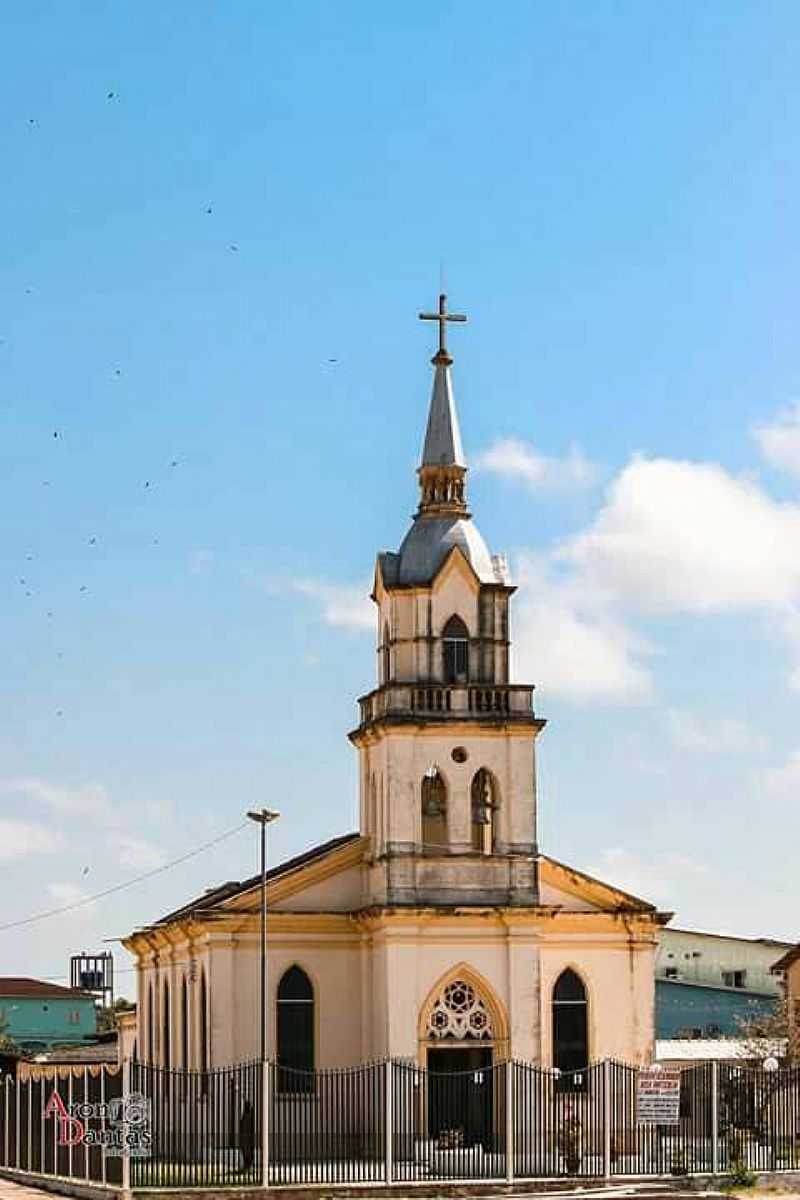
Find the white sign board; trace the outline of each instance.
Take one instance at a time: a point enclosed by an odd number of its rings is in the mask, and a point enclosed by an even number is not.
[[[641,1124],[676,1124],[679,1120],[681,1081],[681,1073],[679,1069],[644,1069],[639,1072],[637,1083],[637,1121]]]

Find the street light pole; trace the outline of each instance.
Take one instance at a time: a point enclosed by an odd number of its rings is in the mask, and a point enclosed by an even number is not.
[[[278,812],[264,808],[247,812],[247,817],[260,826],[260,883],[261,887],[260,904],[261,925],[260,952],[260,1047],[261,1081],[260,1149],[261,1186],[266,1189],[269,1184],[269,1130],[271,1099],[268,1056],[268,1030],[267,957],[266,826],[280,816]]]
[[[268,1054],[268,1014],[267,991],[267,908],[266,885],[266,826],[280,816],[278,812],[264,808],[259,810],[247,812],[247,817],[260,826],[261,893],[260,898],[261,922],[260,971],[260,1061],[266,1065]]]

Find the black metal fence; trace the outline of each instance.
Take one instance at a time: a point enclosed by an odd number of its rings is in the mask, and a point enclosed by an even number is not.
[[[448,1071],[446,1052],[431,1057],[427,1068],[401,1060],[310,1072],[252,1063],[200,1072],[132,1063],[126,1068],[32,1068],[26,1077],[0,1084],[0,1168],[121,1187],[156,1188],[407,1182],[577,1177],[592,1178],[723,1172],[738,1163],[759,1171],[800,1170],[800,1067],[771,1071],[749,1066],[702,1064],[681,1070],[678,1108],[669,1120],[645,1120],[640,1109],[640,1068],[609,1061],[564,1074],[522,1062],[493,1062],[490,1049],[458,1059],[474,1063],[470,1070]]]
[[[132,1187],[205,1187],[258,1184],[261,1178],[260,1158],[262,1098],[262,1068],[259,1062],[203,1071],[172,1069],[133,1062],[130,1068],[130,1090],[147,1101],[151,1143],[149,1155],[132,1157],[130,1161],[130,1182]]]
[[[7,1077],[0,1087],[0,1166],[36,1174],[66,1177],[96,1183],[120,1185],[122,1181],[122,1158],[113,1142],[122,1103],[122,1070],[116,1067],[101,1066],[57,1069],[33,1068],[25,1076],[15,1080]]]

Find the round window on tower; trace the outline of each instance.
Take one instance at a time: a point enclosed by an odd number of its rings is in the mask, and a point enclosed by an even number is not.
[[[468,758],[468,753],[465,747],[461,746],[453,748],[451,755],[454,762],[461,764],[465,763]]]

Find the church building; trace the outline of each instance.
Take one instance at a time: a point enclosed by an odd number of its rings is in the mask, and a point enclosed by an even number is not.
[[[543,854],[537,843],[536,748],[546,722],[535,710],[532,684],[511,682],[509,667],[514,587],[504,556],[490,553],[471,515],[467,496],[467,470],[454,397],[446,330],[453,319],[442,295],[437,313],[421,315],[440,322],[430,407],[418,472],[419,508],[398,551],[378,553],[374,579],[377,679],[359,702],[358,724],[349,736],[359,760],[360,828],[310,850],[268,872],[268,1054],[285,1068],[310,1069],[345,1066],[391,1057],[442,1070],[475,1069],[511,1057],[569,1072],[608,1056],[639,1065],[651,1061],[654,1041],[654,967],[658,933],[670,914]],[[142,1060],[203,1070],[256,1058],[259,1050],[260,876],[212,888],[123,942],[136,959],[138,986],[137,1054]]]

